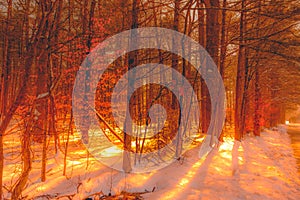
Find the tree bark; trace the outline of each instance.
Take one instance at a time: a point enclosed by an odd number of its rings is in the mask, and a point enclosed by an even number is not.
[[[254,102],[255,104],[254,117],[254,121],[253,132],[255,136],[260,136],[260,129],[261,111],[261,96],[260,83],[260,79],[259,62],[260,64],[259,55],[260,57],[259,49],[257,49],[256,51],[256,55],[255,76],[255,80],[254,87],[255,93],[254,98],[255,98]],[[256,37],[259,38],[260,36],[260,32],[259,28],[261,24],[261,20],[259,15],[257,18],[256,27],[257,25]],[[261,0],[258,0],[258,16],[261,12]],[[259,43],[258,47],[262,46]]]
[[[243,121],[244,97],[243,99],[244,93],[245,72],[246,64],[246,50],[244,38],[245,26],[245,12],[244,14],[245,4],[246,0],[242,0],[240,23],[239,31],[240,31],[238,59],[237,73],[236,84],[236,91],[235,112],[235,139],[240,141],[242,139],[244,131],[243,126]]]
[[[218,66],[219,60],[219,35],[220,25],[218,21],[219,17],[219,10],[215,8],[220,8],[219,1],[219,0],[209,0],[205,1],[204,1],[206,8],[206,49],[209,54],[212,58],[217,66]],[[202,122],[202,131],[206,133],[207,133],[208,129],[211,120],[211,102],[209,92],[207,87],[204,81],[202,81],[201,86],[201,92],[202,100],[201,104]],[[208,73],[207,72],[208,69],[204,69],[204,73]]]
[[[9,72],[8,72],[10,64],[9,53],[9,37],[10,33],[9,26],[11,18],[12,12],[12,0],[8,0],[7,2],[8,4],[7,11],[6,24],[4,37],[3,56],[3,63],[1,72],[2,72],[0,79],[1,87],[1,94],[0,98],[1,102],[0,111],[0,122],[2,122],[5,115],[6,115],[8,104],[7,106],[8,98],[8,88],[9,80],[8,76]],[[0,200],[2,200],[3,192],[2,187],[3,189],[3,176],[4,158],[3,139],[4,135],[4,131],[0,130]]]
[[[130,153],[132,149],[131,148],[131,142],[132,138],[130,134],[131,132],[132,134],[132,125],[130,122],[129,118],[131,117],[126,114],[125,119],[124,131],[125,129],[124,135],[124,141],[123,162],[123,169],[125,173],[127,173],[131,172],[132,168],[131,163],[131,158]],[[137,30],[134,29],[138,28],[138,12],[139,8],[140,0],[133,0],[132,8],[131,21],[131,37],[129,45],[133,48],[137,43],[139,41],[136,41],[137,34]],[[130,52],[128,56],[128,71],[137,66],[137,53],[136,51],[134,52]],[[129,94],[133,94],[134,86],[134,75],[128,77],[128,85],[127,90],[128,94],[127,97],[127,101],[131,101],[130,100],[130,98]],[[125,109],[132,109],[129,107]],[[130,113],[131,112],[127,112],[125,113]]]
[[[221,37],[220,44],[221,48],[220,55],[220,68],[219,66],[221,76],[224,81],[225,62],[226,60],[227,45],[227,41],[225,41],[226,37],[226,14],[227,0],[223,0],[222,11],[222,16],[221,33]],[[224,134],[223,130],[220,136],[219,135],[219,140],[221,141],[225,141],[223,140]],[[226,124],[225,125],[226,127]]]

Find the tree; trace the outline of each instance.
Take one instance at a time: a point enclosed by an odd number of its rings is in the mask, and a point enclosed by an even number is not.
[[[239,42],[238,63],[237,69],[236,88],[235,113],[235,139],[240,141],[242,139],[244,131],[245,119],[245,108],[246,94],[245,87],[247,76],[247,68],[246,47],[245,42],[244,35],[246,31],[246,16],[245,12],[246,4],[246,0],[242,0],[241,9],[240,19],[239,38]]]
[[[219,0],[206,0],[205,2],[204,0],[206,11],[206,44],[205,48],[216,64],[218,67],[219,59],[219,33],[220,29],[219,18]],[[201,88],[202,100],[201,104],[201,108],[202,118],[201,117],[202,125],[202,130],[203,132],[207,132],[211,120],[211,102],[209,97],[209,93],[208,89],[203,80],[202,79]],[[205,69],[206,71],[209,69]],[[208,72],[203,72],[206,73]]]
[[[130,157],[131,147],[131,141],[132,125],[129,120],[130,116],[126,115],[125,120],[124,131],[124,143],[123,164],[123,168],[124,172],[128,173],[132,170]],[[137,30],[135,30],[139,25],[138,18],[140,1],[138,0],[133,0],[132,6],[131,23],[131,29],[132,29],[131,33],[130,44],[131,48],[132,48],[136,47],[137,41]],[[128,54],[128,71],[137,66],[137,52],[133,52]],[[134,75],[128,77],[128,85],[127,90],[128,94],[132,94],[134,89]],[[131,98],[128,96],[127,99],[128,100]],[[126,109],[130,109],[132,108],[128,108]]]

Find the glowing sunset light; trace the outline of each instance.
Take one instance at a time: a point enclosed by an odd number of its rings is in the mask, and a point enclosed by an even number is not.
[[[100,153],[102,157],[112,157],[120,155],[120,154],[124,151],[116,146],[113,146],[104,150]]]
[[[78,165],[83,164],[79,161],[69,161],[70,164],[74,165]]]
[[[188,182],[189,184],[189,180],[187,178],[183,178],[183,180],[182,178],[179,184],[181,186],[185,186]]]
[[[132,0],[128,1],[120,0],[2,0],[0,8],[0,200],[37,199],[60,199],[89,200],[110,199],[187,200],[285,199],[300,200],[300,59],[300,29],[299,16],[300,0],[249,1],[245,0],[232,1],[228,0]]]
[[[177,186],[181,188],[182,188],[186,187],[189,182],[194,178],[196,173],[198,172],[199,168],[202,164],[204,161],[204,159],[202,159],[194,163],[190,170],[188,170],[188,173],[178,182]],[[179,188],[174,188],[174,189],[166,194],[162,195],[159,199],[174,199],[181,190],[177,189]]]

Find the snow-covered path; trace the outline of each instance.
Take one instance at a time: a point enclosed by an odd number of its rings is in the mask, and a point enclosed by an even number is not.
[[[198,161],[196,157],[198,151],[194,150],[188,152],[186,159],[182,165],[176,163],[160,172],[163,178],[157,180],[157,192],[144,195],[146,199],[226,199],[234,200],[239,199],[300,199],[300,182],[296,167],[296,161],[293,157],[293,153],[290,144],[290,140],[287,134],[270,131],[262,133],[261,137],[248,137],[241,143],[234,144],[233,140],[227,139],[225,143],[221,144],[219,150],[215,150],[203,161]]]

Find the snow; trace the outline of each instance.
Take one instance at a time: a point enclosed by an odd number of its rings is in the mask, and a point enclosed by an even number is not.
[[[278,132],[269,131],[262,133],[262,137],[249,137],[245,140],[241,142],[235,142],[231,139],[227,138],[225,142],[220,145],[219,149],[215,149],[202,161],[198,161],[195,157],[196,152],[194,150],[190,151],[185,162],[181,165],[175,164],[165,171],[176,171],[176,173],[165,173],[163,180],[171,180],[166,183],[162,180],[158,181],[163,188],[159,189],[159,186],[157,192],[144,195],[145,199],[231,199],[235,200],[242,199],[299,199],[300,195],[300,187],[299,175],[296,168],[296,161],[293,157],[293,153],[290,147],[290,141],[287,134],[283,134]],[[162,170],[160,173],[164,174]]]
[[[235,141],[231,138],[225,138],[225,142],[212,149],[206,158],[199,159],[199,146],[186,152],[181,159],[160,170],[148,173],[140,174],[125,174],[109,168],[100,163],[92,157],[87,160],[85,150],[72,149],[73,157],[68,157],[68,165],[66,177],[62,176],[63,162],[63,154],[61,153],[48,160],[47,179],[45,183],[39,182],[40,170],[38,166],[33,167],[30,178],[29,184],[23,193],[27,198],[40,197],[34,199],[47,199],[46,196],[52,199],[59,196],[72,195],[72,199],[82,199],[92,194],[102,192],[106,194],[110,193],[115,194],[119,194],[123,191],[132,192],[140,192],[151,191],[142,195],[146,199],[210,199],[228,199],[232,200],[247,199],[292,199],[296,200],[300,198],[300,181],[288,134],[284,132],[267,130],[261,134],[261,137],[254,137],[248,136],[241,142]],[[10,174],[6,173],[4,180],[10,181]],[[8,193],[5,197],[9,197]]]

